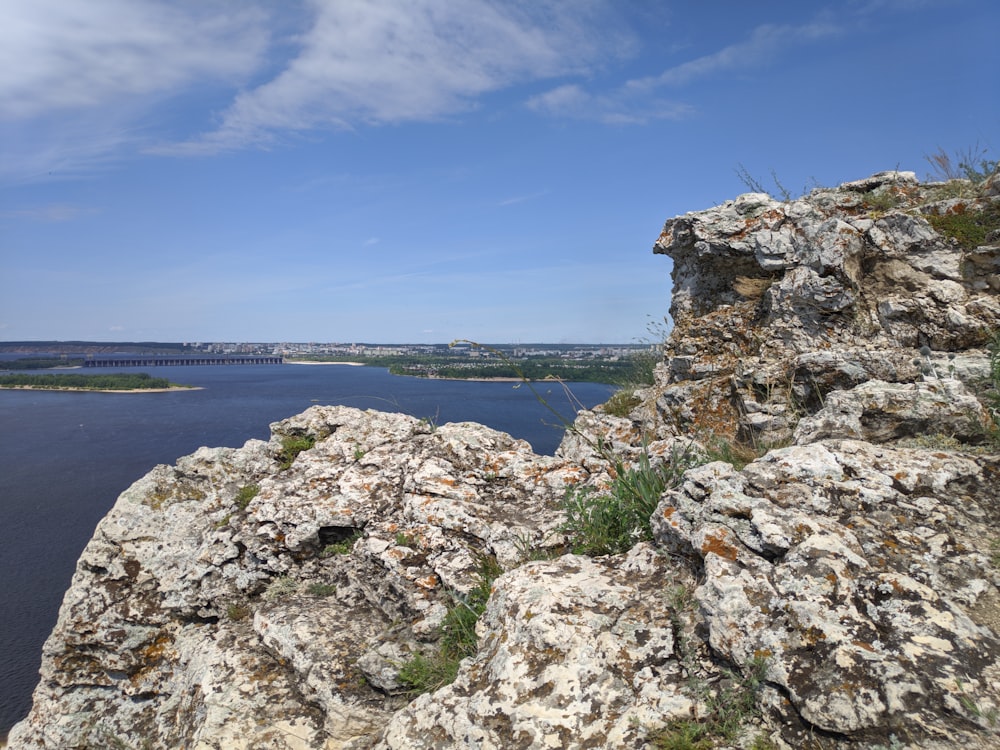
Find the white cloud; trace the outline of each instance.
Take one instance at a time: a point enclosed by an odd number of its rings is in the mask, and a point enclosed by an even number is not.
[[[675,66],[656,76],[629,81],[628,87],[637,90],[644,90],[665,86],[683,86],[697,79],[722,72],[763,65],[790,45],[809,43],[819,38],[837,33],[839,28],[831,23],[817,22],[799,26],[765,24],[755,28],[748,39],[728,46],[718,51]]]
[[[747,39],[673,67],[657,75],[631,80],[614,90],[593,95],[577,84],[563,85],[527,100],[527,106],[535,111],[552,116],[594,120],[610,124],[643,124],[656,120],[679,120],[692,115],[696,109],[690,104],[658,97],[656,91],[669,87],[681,87],[698,79],[729,71],[764,65],[790,45],[810,42],[838,32],[838,26],[819,21],[799,26],[766,24],[756,27]]]
[[[88,0],[79,3],[60,0],[5,0],[0,6],[0,119],[17,120],[57,112],[98,107],[129,97],[175,92],[194,81],[215,78],[240,80],[258,66],[267,40],[262,14],[239,3],[210,1],[180,6],[158,0]]]
[[[360,125],[436,120],[471,108],[476,97],[517,83],[586,71],[603,59],[628,48],[628,34],[615,31],[603,3],[592,1],[569,4],[552,0],[522,2],[479,0],[380,0],[339,0],[335,2],[311,1],[314,17],[311,27],[299,37],[300,51],[279,74],[265,84],[240,94],[222,116],[220,128],[186,144],[159,150],[202,152],[270,143],[280,132],[319,129],[350,129]]]
[[[526,104],[529,109],[549,116],[598,121],[612,125],[644,124],[656,120],[678,120],[689,116],[696,110],[691,105],[644,95],[630,89],[626,86],[605,94],[591,94],[578,85],[569,83],[529,99]]]

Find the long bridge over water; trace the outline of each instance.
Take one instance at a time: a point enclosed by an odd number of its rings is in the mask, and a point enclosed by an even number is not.
[[[227,355],[217,356],[148,356],[98,357],[87,357],[84,362],[84,367],[88,368],[105,367],[149,367],[172,366],[217,365],[263,365],[284,364],[284,359],[280,356],[241,355],[234,356]]]

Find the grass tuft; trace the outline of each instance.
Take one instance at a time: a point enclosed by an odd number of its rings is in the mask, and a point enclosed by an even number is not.
[[[595,556],[623,553],[639,542],[653,539],[650,521],[664,491],[676,486],[687,469],[699,462],[691,449],[673,454],[669,463],[652,466],[647,452],[642,453],[637,466],[627,469],[618,463],[611,487],[603,492],[592,487],[570,488],[562,504],[567,518],[562,529],[569,537],[570,548],[574,553]]]
[[[295,459],[300,453],[313,447],[316,442],[316,437],[308,435],[301,436],[286,436],[282,438],[281,445],[281,450],[278,457],[281,470],[286,470],[291,467]]]
[[[411,695],[415,695],[435,690],[455,680],[461,660],[475,654],[478,642],[475,630],[476,624],[484,611],[492,590],[493,581],[504,571],[492,557],[481,557],[476,577],[476,585],[465,595],[452,594],[452,604],[443,620],[437,652],[430,656],[416,654],[399,668],[398,678]]]

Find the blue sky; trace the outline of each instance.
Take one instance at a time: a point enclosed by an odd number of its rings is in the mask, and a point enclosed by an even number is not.
[[[492,342],[634,342],[669,309],[670,260],[650,253],[665,219],[746,193],[738,167],[773,188],[772,172],[793,194],[898,167],[928,175],[926,155],[937,150],[1000,149],[1000,5],[991,0],[843,0],[824,2],[597,0],[4,0],[0,5],[0,339],[446,342],[459,337]]]

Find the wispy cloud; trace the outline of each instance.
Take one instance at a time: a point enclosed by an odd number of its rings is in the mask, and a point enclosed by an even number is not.
[[[0,10],[0,119],[14,120],[105,105],[125,97],[169,93],[193,82],[216,77],[236,82],[258,66],[267,41],[263,14],[239,3],[211,1],[182,6],[157,0],[92,0],[68,3],[61,0],[5,0]]]
[[[513,205],[533,200],[549,194],[549,189],[528,194],[516,196],[499,201],[497,205],[501,207],[506,206]]]
[[[746,40],[727,46],[711,54],[699,57],[666,70],[658,75],[629,81],[628,88],[636,90],[647,90],[664,86],[677,87],[686,85],[698,79],[723,72],[761,66],[771,61],[790,46],[811,43],[817,39],[838,33],[841,29],[833,23],[816,22],[799,26],[766,24],[756,27]]]
[[[335,3],[312,0],[313,21],[300,38],[300,49],[287,66],[268,82],[240,94],[222,115],[219,128],[187,143],[161,147],[161,151],[197,153],[269,144],[284,133],[323,129],[350,129],[365,125],[437,120],[474,108],[476,97],[517,83],[588,71],[613,49],[623,49],[622,35],[598,20],[609,13],[598,1],[571,5],[553,0],[537,0],[531,3],[496,3],[485,0],[453,0],[445,4],[435,0],[341,0]]]
[[[52,204],[46,206],[0,211],[0,219],[14,219],[48,223],[59,223],[73,220],[79,217],[96,213],[98,209],[64,204]]]
[[[593,94],[576,84],[566,84],[531,98],[525,103],[528,108],[546,116],[596,121],[611,125],[624,125],[643,124],[658,120],[679,120],[691,116],[696,110],[692,105],[651,96],[644,96],[626,86],[607,93]]]
[[[617,125],[643,124],[658,120],[680,120],[693,115],[697,109],[689,103],[663,97],[658,91],[668,88],[680,88],[699,79],[733,70],[740,70],[765,65],[791,46],[811,42],[819,38],[837,33],[840,29],[834,24],[819,21],[799,26],[766,24],[756,27],[747,39],[668,69],[657,75],[633,79],[614,89],[599,93],[591,93],[578,84],[565,84],[529,99],[526,105],[531,109],[550,116],[592,120]]]

